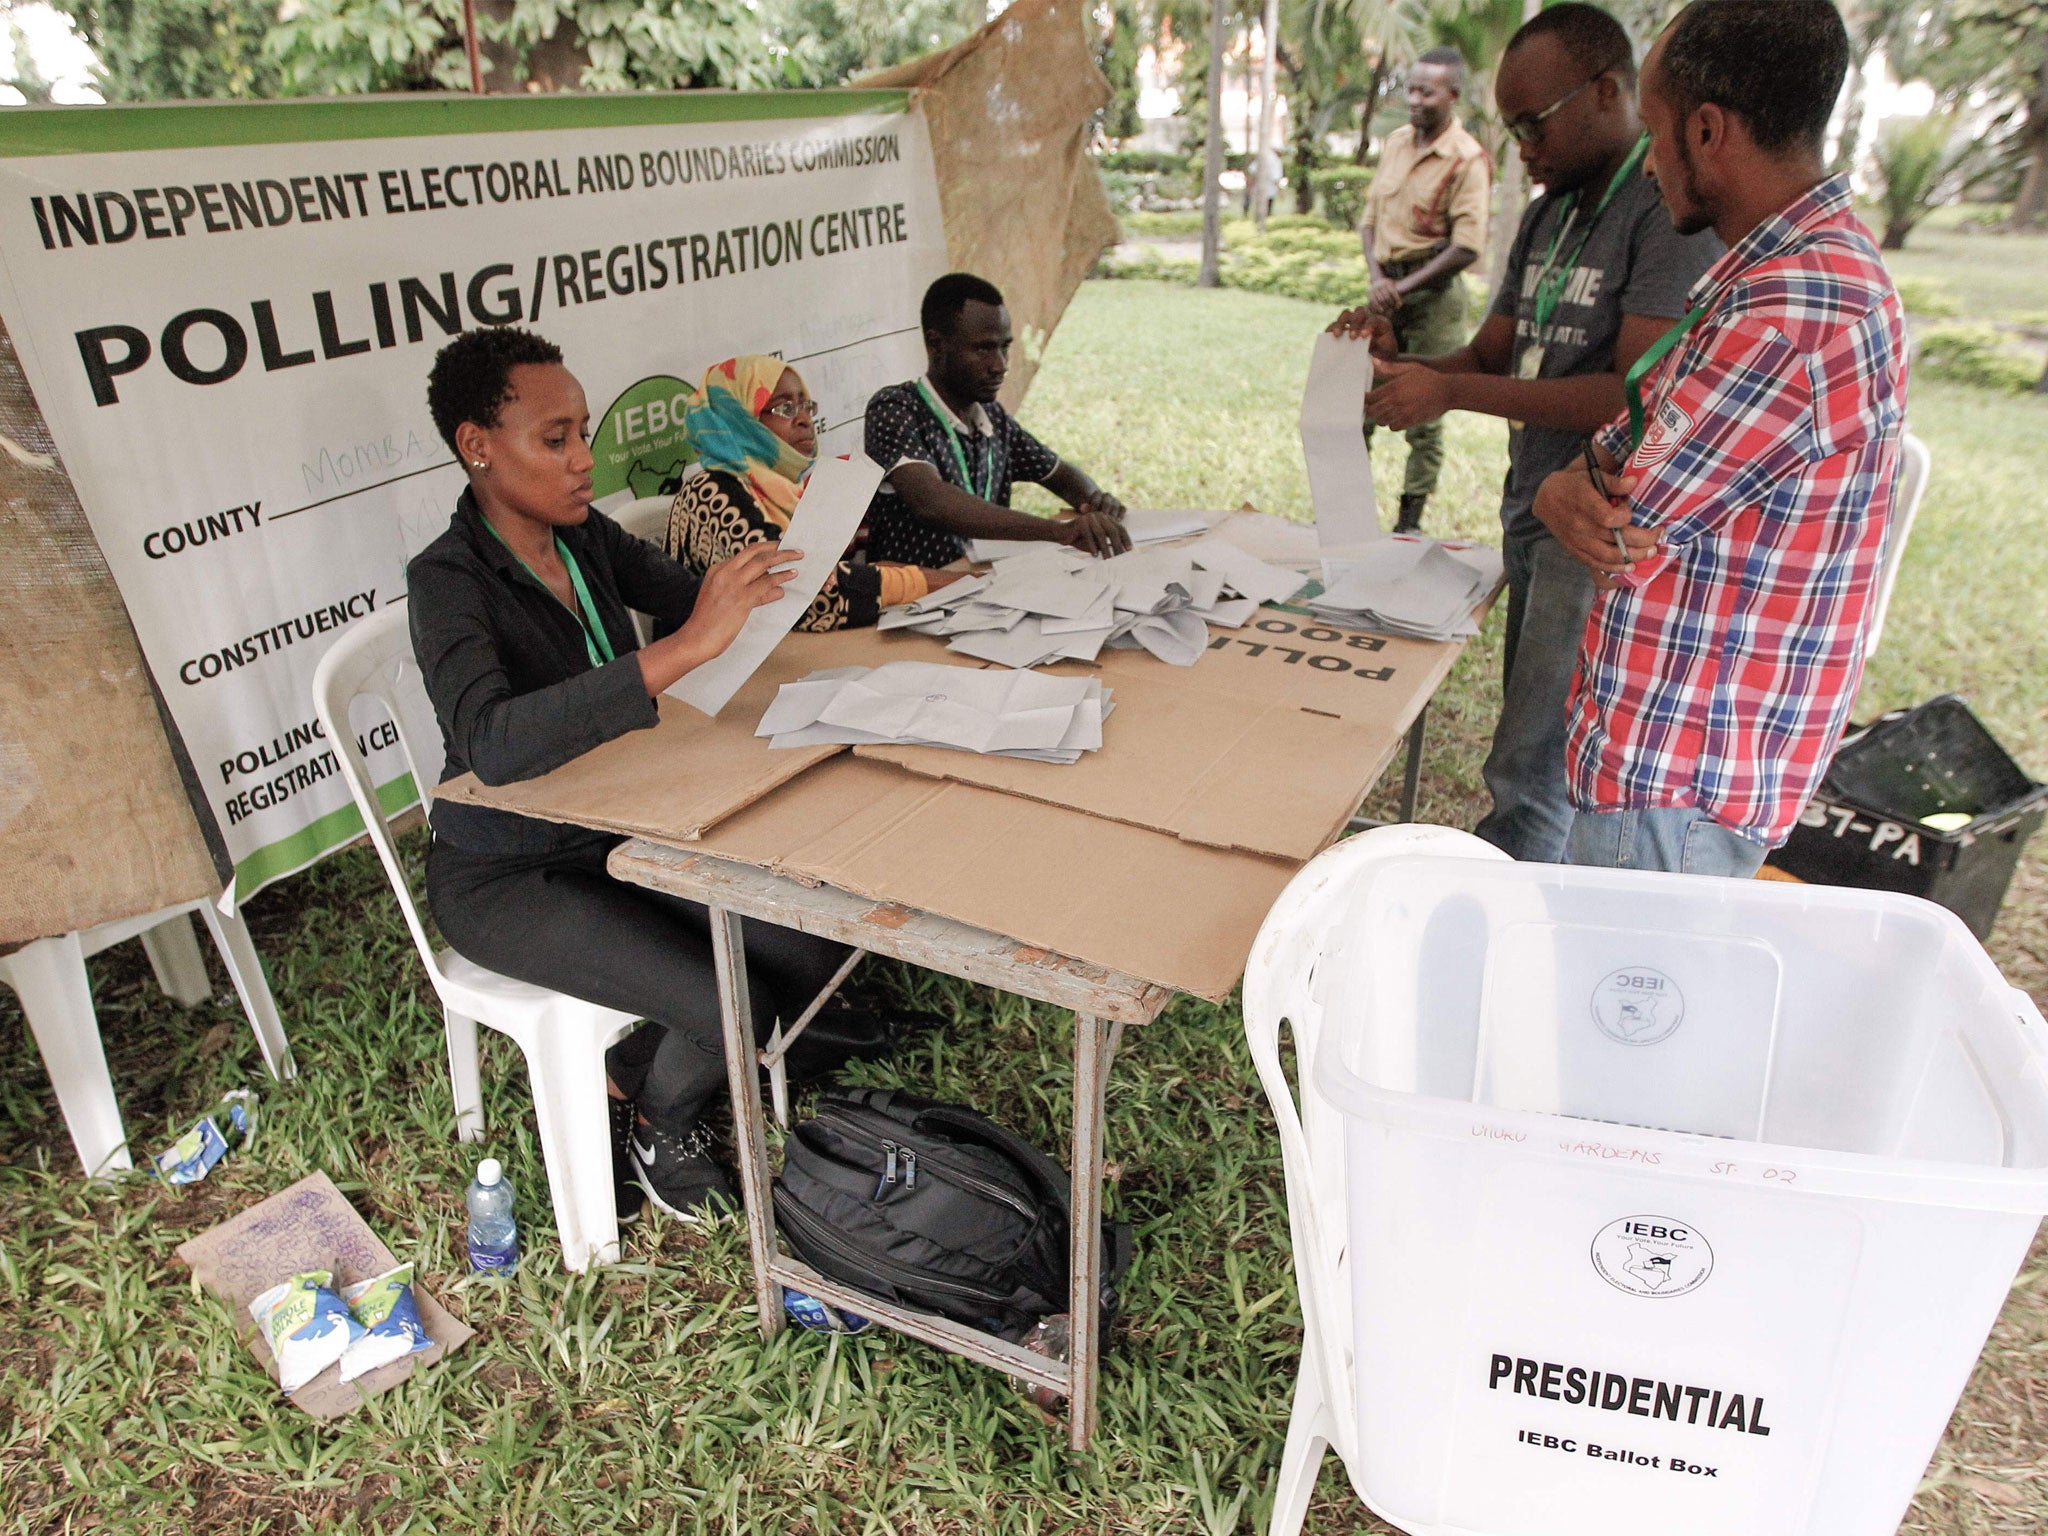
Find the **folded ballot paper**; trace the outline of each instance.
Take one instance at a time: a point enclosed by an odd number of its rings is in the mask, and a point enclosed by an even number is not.
[[[1305,600],[1308,607],[1335,625],[1430,641],[1476,636],[1475,608],[1500,580],[1503,560],[1498,550],[1483,546],[1397,536],[1383,538],[1326,567],[1331,573],[1324,591]]]
[[[1210,514],[1197,511],[1174,511],[1148,510],[1128,512],[1123,522],[1135,548],[1206,533],[1211,527]],[[968,558],[978,563],[992,561],[1044,547],[1041,541],[977,539],[967,541]]]
[[[1098,559],[1059,545],[1037,544],[997,560],[988,575],[958,581],[881,615],[879,629],[910,629],[947,638],[950,651],[1019,669],[1065,660],[1093,662],[1105,647],[1142,648],[1171,665],[1193,665],[1210,643],[1209,627],[1240,628],[1264,602],[1286,600],[1306,583],[1301,574],[1263,562],[1219,538],[1168,547],[1141,547],[1108,559]]]
[[[781,686],[754,734],[769,737],[771,749],[836,743],[922,745],[1068,765],[1102,745],[1102,723],[1110,709],[1110,693],[1096,678],[1056,678],[1025,671],[1005,671],[923,662],[894,662],[875,668],[848,667],[822,670]]]

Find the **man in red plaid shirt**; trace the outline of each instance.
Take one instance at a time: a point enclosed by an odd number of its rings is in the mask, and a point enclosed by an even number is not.
[[[1574,816],[1566,854],[1571,863],[1748,876],[1788,833],[1836,747],[1861,674],[1862,641],[1890,517],[1904,404],[1905,362],[1901,308],[1870,234],[1853,215],[1847,176],[1826,176],[1821,141],[1848,62],[1844,25],[1830,0],[1693,0],[1652,48],[1642,76],[1642,117],[1653,138],[1647,162],[1679,232],[1714,228],[1730,248],[1689,294],[1689,314],[1631,370],[1631,411],[1596,436],[1592,464],[1553,474],[1538,491],[1535,514],[1600,580],[1571,695],[1568,761]]]

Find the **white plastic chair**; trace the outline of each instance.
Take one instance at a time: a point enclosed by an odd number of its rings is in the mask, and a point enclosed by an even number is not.
[[[1308,863],[1282,892],[1262,926],[1248,961],[1241,995],[1247,1044],[1279,1127],[1294,1269],[1303,1321],[1302,1356],[1267,1536],[1298,1536],[1327,1449],[1334,1448],[1350,1469],[1356,1443],[1356,1387],[1352,1365],[1352,1295],[1348,1261],[1343,1127],[1336,1110],[1310,1091],[1297,1098],[1280,1059],[1281,1022],[1290,1027],[1299,1077],[1305,1082],[1319,1042],[1318,958],[1345,941],[1353,896],[1373,866],[1389,858],[1421,854],[1461,858],[1508,857],[1471,834],[1442,827],[1402,824],[1376,829],[1343,841]]]
[[[653,496],[640,498],[624,503],[610,514],[623,529],[658,548],[665,548],[667,527],[674,502],[674,496]],[[653,639],[652,624],[649,616],[634,610],[631,615],[640,644],[644,647]]]
[[[133,1162],[109,1072],[91,994],[86,959],[128,939],[139,936],[161,987],[178,1003],[191,1008],[211,996],[212,987],[189,917],[196,911],[204,919],[238,995],[272,1077],[281,1080],[295,1076],[295,1067],[271,991],[242,918],[224,916],[210,900],[194,900],[164,909],[33,942],[0,957],[0,981],[17,993],[86,1176],[99,1177],[131,1169]]]
[[[1863,655],[1866,661],[1876,653],[1902,565],[1903,556],[1926,486],[1931,466],[1931,454],[1926,444],[1909,432],[1902,435],[1899,476],[1891,523],[1887,533],[1880,584],[1866,630]]]
[[[477,1140],[484,1129],[475,1028],[480,1023],[510,1036],[520,1047],[528,1064],[535,1114],[565,1266],[574,1271],[618,1260],[618,1228],[611,1162],[604,1051],[638,1022],[636,1017],[499,975],[429,942],[349,717],[356,699],[372,698],[390,715],[426,812],[444,762],[439,732],[413,656],[404,608],[390,608],[352,624],[322,658],[314,678],[314,705],[400,904],[405,920],[444,1010],[451,1083],[460,1139]]]

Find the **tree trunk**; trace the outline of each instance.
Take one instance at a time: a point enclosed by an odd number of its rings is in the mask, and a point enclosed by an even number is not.
[[[1378,98],[1384,82],[1387,65],[1386,53],[1382,52],[1376,60],[1365,98],[1360,109],[1360,127],[1358,143],[1353,158],[1353,164],[1363,166],[1368,162],[1372,120],[1377,108]]]
[[[2028,102],[2026,125],[2019,136],[2026,159],[2026,168],[2013,210],[2012,223],[2015,228],[2028,228],[2048,224],[2048,49],[2044,49],[2044,55],[2034,90]]]
[[[1251,158],[1253,214],[1256,227],[1262,234],[1266,227],[1268,205],[1277,192],[1269,172],[1272,138],[1275,116],[1278,13],[1278,0],[1265,0],[1262,22],[1263,51],[1260,80],[1260,107],[1257,139]]]
[[[1880,243],[1882,251],[1894,251],[1903,249],[1913,226],[1912,222],[1904,222],[1887,220]]]
[[[1203,205],[1202,250],[1198,286],[1208,288],[1220,287],[1220,178],[1224,165],[1223,95],[1227,0],[1211,0],[1209,63],[1207,81],[1207,132]]]
[[[1490,248],[1482,255],[1489,284],[1497,291],[1514,237],[1529,200],[1530,190],[1524,166],[1516,144],[1510,135],[1505,153],[1506,161],[1496,199],[1488,243]],[[1541,8],[1543,0],[1523,0],[1524,20],[1534,18]]]
[[[1865,81],[1861,61],[1852,57],[1844,89],[1844,114],[1842,128],[1832,169],[1837,172],[1854,171],[1864,112]]]

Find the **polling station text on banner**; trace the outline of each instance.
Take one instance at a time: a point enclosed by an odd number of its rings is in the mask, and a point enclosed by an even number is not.
[[[527,325],[560,345],[589,398],[600,505],[672,493],[690,458],[678,424],[684,394],[709,364],[740,352],[780,353],[800,369],[822,410],[824,453],[857,451],[866,397],[923,369],[916,310],[924,286],[945,267],[938,199],[923,121],[896,92],[406,102],[13,114],[0,135],[0,307],[236,869],[238,897],[353,837],[361,827],[310,702],[315,664],[346,625],[405,602],[405,563],[446,527],[464,480],[425,410],[425,379],[437,348],[462,329]],[[392,808],[415,795],[389,722],[364,717],[355,726]]]

